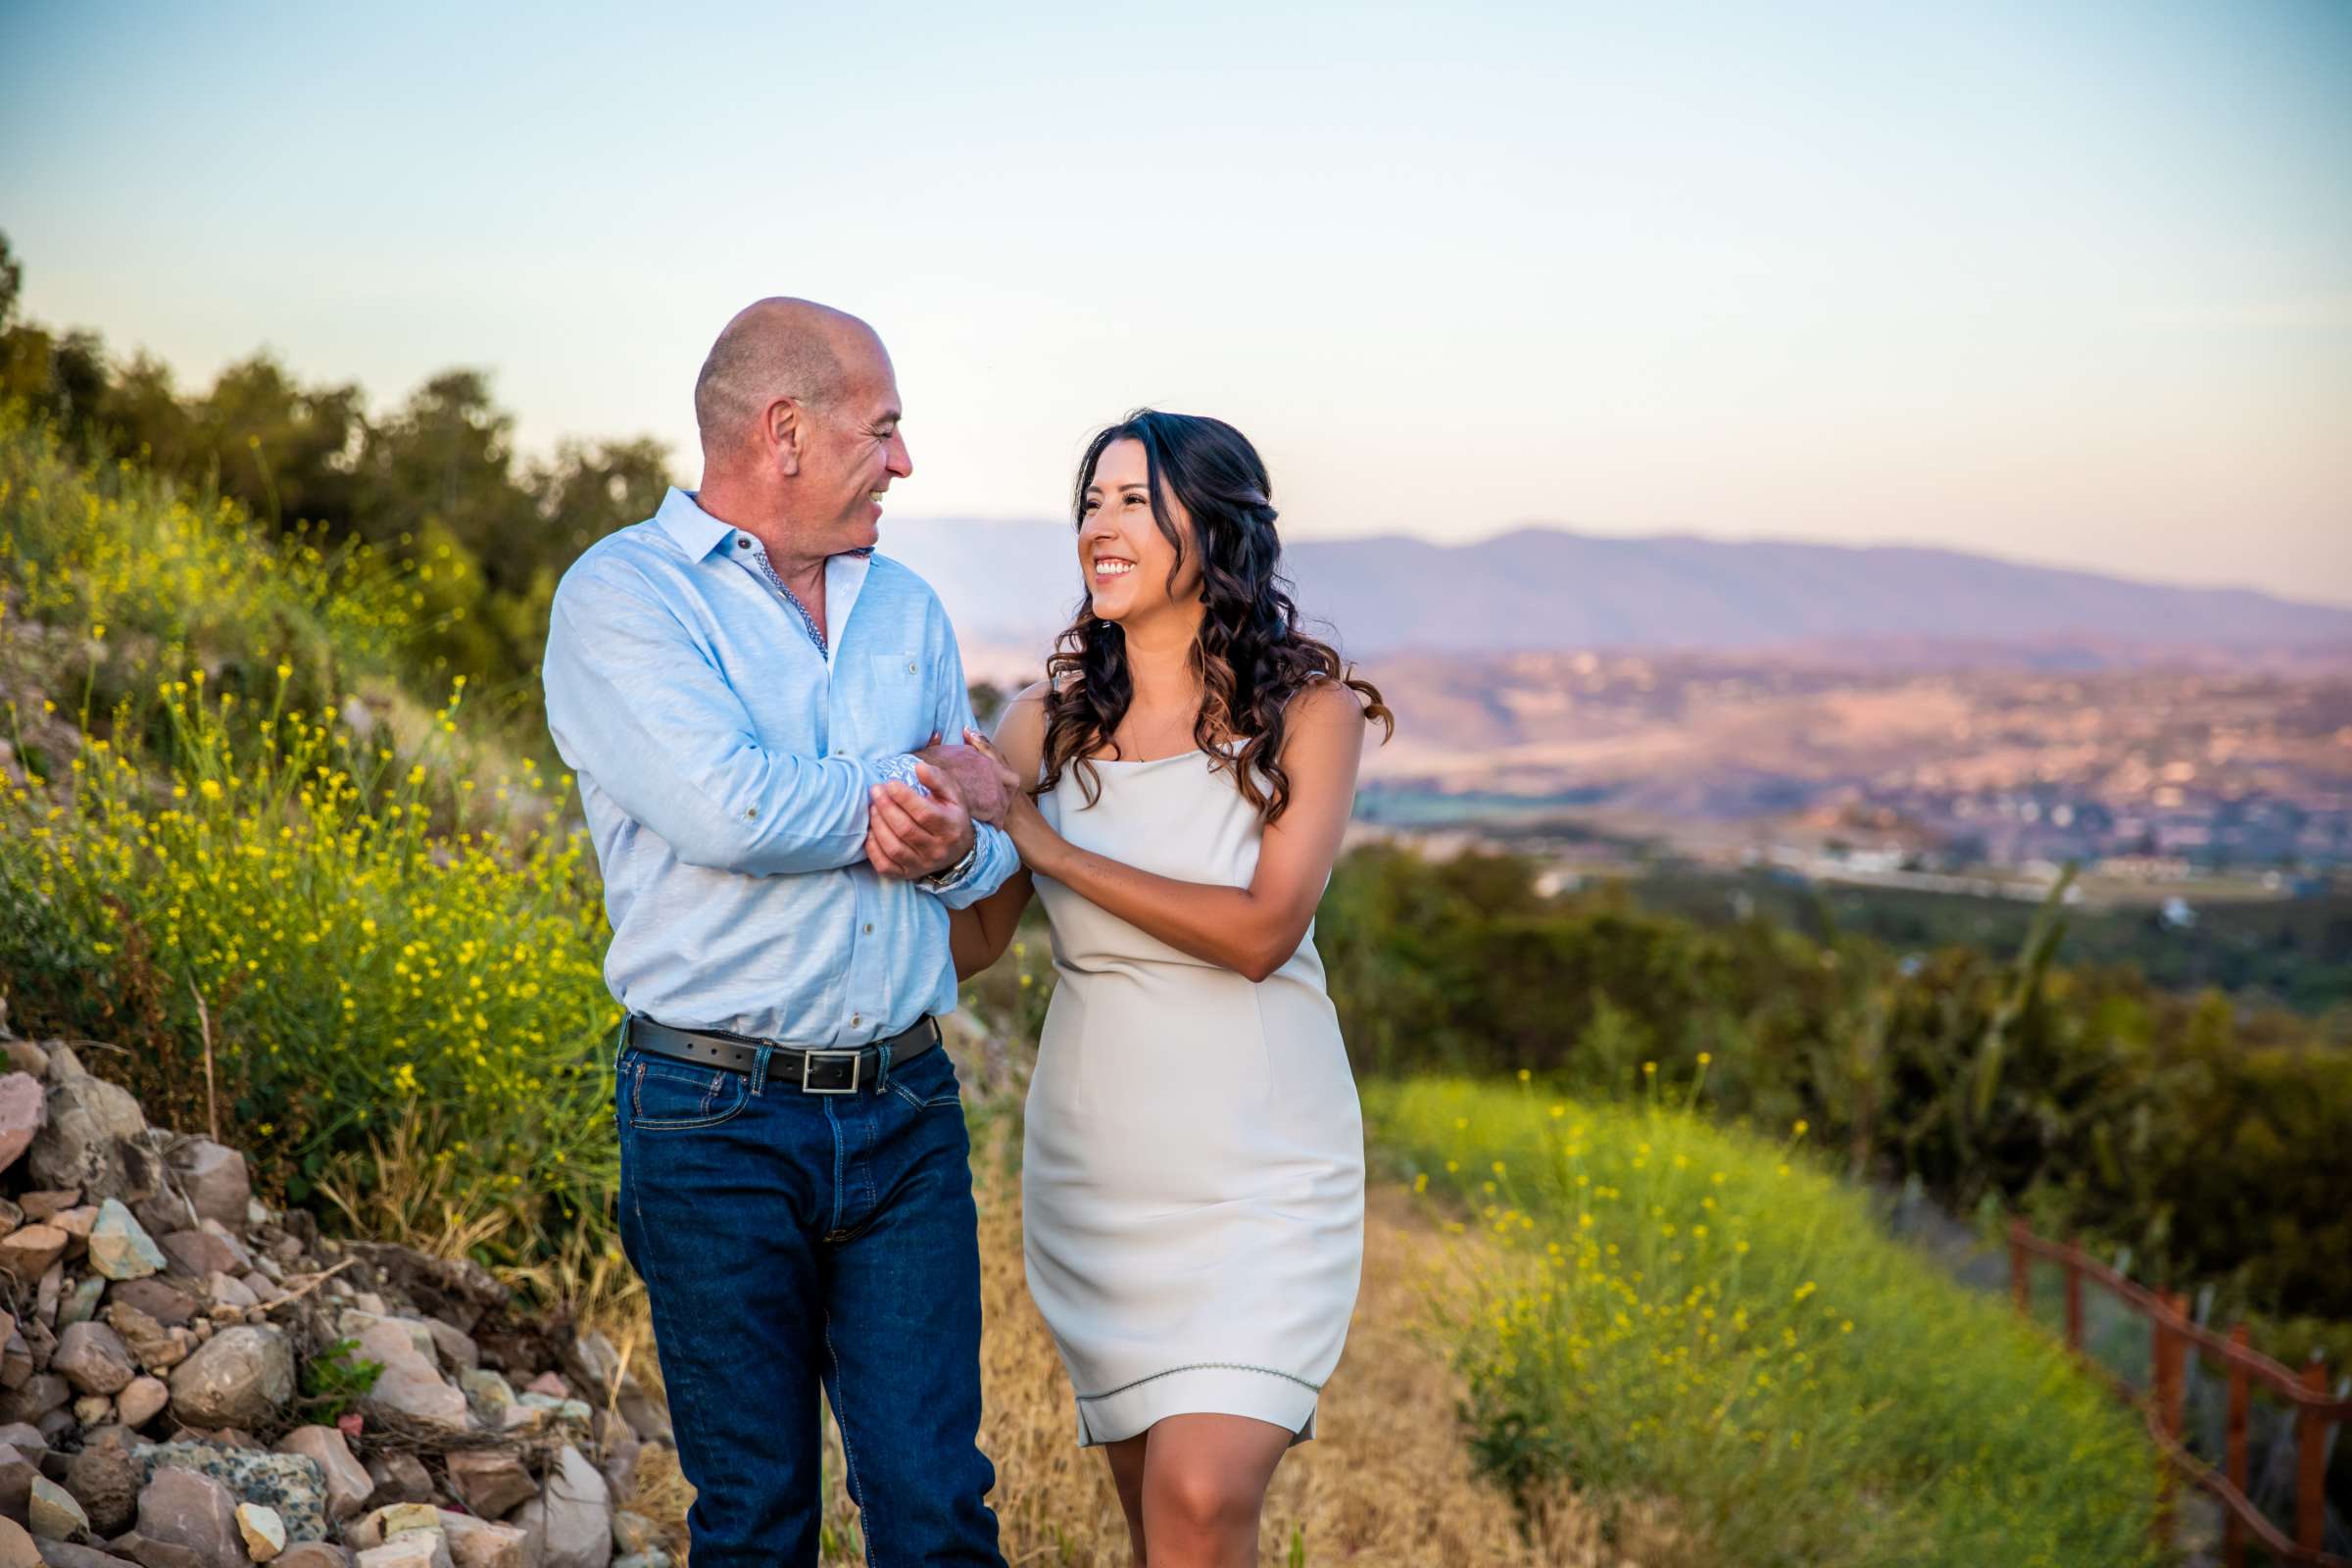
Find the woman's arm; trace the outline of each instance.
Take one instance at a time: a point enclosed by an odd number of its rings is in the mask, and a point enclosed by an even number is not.
[[[1029,870],[1053,877],[1094,903],[1180,951],[1259,982],[1289,959],[1304,938],[1336,858],[1351,808],[1366,725],[1360,704],[1350,691],[1334,683],[1315,683],[1292,698],[1282,759],[1291,786],[1290,804],[1282,816],[1265,828],[1253,879],[1247,888],[1196,883],[1156,875],[1074,847],[1054,831],[1026,797],[1012,803],[1004,822]]]
[[[1033,880],[1026,865],[1012,873],[995,892],[966,908],[951,912],[951,951],[958,983],[992,967],[1008,947],[1033,892]],[[1030,686],[1009,704],[998,722],[994,746],[1002,758],[1020,777],[1013,796],[1035,808],[1025,790],[1038,778],[1044,724],[1044,683]]]

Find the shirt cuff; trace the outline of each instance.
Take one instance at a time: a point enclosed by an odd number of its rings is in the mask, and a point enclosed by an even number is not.
[[[1018,854],[1002,828],[986,823],[974,823],[975,843],[971,863],[961,876],[939,884],[917,883],[937,895],[950,909],[961,909],[996,892],[1019,865]]]
[[[921,783],[916,770],[916,758],[911,754],[897,754],[877,760],[875,766],[884,781],[895,780],[902,782],[918,794],[927,798],[931,792]]]

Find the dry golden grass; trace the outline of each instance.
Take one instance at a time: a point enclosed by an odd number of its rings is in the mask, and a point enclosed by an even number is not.
[[[1368,1213],[1364,1276],[1345,1358],[1322,1402],[1318,1440],[1287,1455],[1269,1495],[1261,1560],[1285,1565],[1297,1532],[1309,1565],[1344,1563],[1366,1568],[1660,1568],[1692,1560],[1674,1535],[1643,1510],[1616,1516],[1616,1544],[1604,1541],[1600,1517],[1566,1494],[1539,1507],[1528,1539],[1508,1498],[1473,1475],[1455,1418],[1456,1380],[1418,1333],[1434,1264],[1463,1244],[1443,1237],[1400,1189],[1376,1186]],[[1010,1568],[1122,1568],[1129,1560],[1126,1531],[1102,1458],[1077,1446],[1067,1379],[1022,1279],[1018,1176],[985,1153],[977,1159],[984,1305],[982,1446],[999,1468],[994,1503]],[[647,1449],[633,1506],[666,1528],[682,1554],[691,1491],[666,1449]],[[823,1562],[830,1568],[862,1564],[854,1509],[836,1480],[826,1498]],[[646,1337],[641,1297],[603,1323],[615,1340]],[[838,1446],[827,1423],[827,1476],[842,1475]]]

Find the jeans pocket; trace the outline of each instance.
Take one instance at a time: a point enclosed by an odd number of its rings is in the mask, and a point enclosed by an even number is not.
[[[717,1068],[705,1068],[662,1058],[641,1056],[633,1062],[624,1062],[622,1080],[628,1100],[628,1125],[631,1130],[650,1132],[678,1131],[718,1125],[741,1112],[750,1099],[748,1076]]]
[[[960,1103],[960,1085],[953,1062],[944,1047],[935,1046],[903,1067],[893,1064],[889,1090],[911,1107],[919,1110]]]

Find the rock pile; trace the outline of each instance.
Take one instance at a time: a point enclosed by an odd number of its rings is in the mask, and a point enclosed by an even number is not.
[[[643,1453],[671,1442],[667,1412],[629,1375],[606,1338],[512,1310],[509,1292],[479,1267],[390,1245],[325,1239],[304,1210],[274,1211],[252,1196],[243,1154],[220,1144],[150,1126],[132,1094],[92,1074],[70,1045],[15,1039],[0,1020],[0,1568],[669,1568],[655,1526],[628,1509]]]

